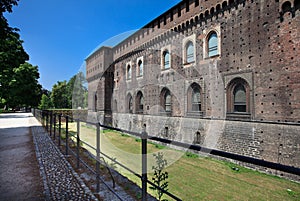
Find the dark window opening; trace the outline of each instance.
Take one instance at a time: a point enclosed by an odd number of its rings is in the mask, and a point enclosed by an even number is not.
[[[94,97],[94,111],[97,112],[97,94],[95,94]]]
[[[289,1],[285,1],[287,2],[283,3],[282,7],[282,11],[283,13],[291,11],[291,3]]]
[[[140,59],[138,62],[138,76],[143,76],[143,63]]]
[[[210,57],[214,56],[218,54],[218,40],[216,32],[212,32],[209,36],[208,41],[208,56]]]
[[[168,90],[165,94],[165,111],[167,112],[171,112],[171,95],[169,91]]]
[[[133,102],[132,97],[133,96],[129,95],[128,102],[128,112],[131,113],[133,112]]]
[[[295,0],[294,2],[294,6],[295,10],[300,10],[300,0]]]
[[[195,58],[194,60],[194,46],[192,42],[190,41],[189,41],[186,46],[186,62],[189,63],[194,62]]]
[[[136,101],[136,107],[137,113],[143,113],[144,107],[144,98],[142,92],[139,91],[137,94]]]
[[[167,127],[165,127],[164,132],[164,137],[168,138],[169,134],[169,128]]]
[[[167,50],[163,52],[163,63],[164,69],[169,69],[170,67],[170,55],[168,51],[169,50]]]
[[[189,1],[186,1],[186,12],[189,12]]]
[[[201,142],[201,135],[199,131],[197,131],[195,135],[195,141],[194,139],[195,144],[200,144]]]
[[[127,67],[127,79],[130,80],[131,78],[131,66],[129,64]]]
[[[234,112],[246,112],[246,91],[243,85],[241,84],[239,84],[235,87],[234,92]]]
[[[179,5],[178,10],[178,17],[182,16],[181,15],[181,9]]]
[[[201,102],[200,93],[200,89],[198,87],[194,87],[196,88],[193,88],[192,95],[192,111],[201,111]]]

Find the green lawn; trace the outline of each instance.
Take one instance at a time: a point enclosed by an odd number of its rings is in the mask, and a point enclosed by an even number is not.
[[[169,174],[169,191],[184,200],[276,200],[300,200],[300,184],[273,176],[268,175],[247,169],[228,162],[220,161],[206,157],[198,157],[193,154],[186,154],[185,152],[175,150],[153,143],[149,143],[147,147],[149,153],[148,156],[148,178],[150,181],[154,173],[151,173],[152,166],[156,164],[152,153],[159,152],[163,152],[165,160],[167,159],[169,166],[165,169]],[[114,158],[129,167],[137,173],[141,173],[141,145],[140,140],[130,136],[116,132],[108,131],[104,131],[101,135],[101,151]],[[80,133],[81,131],[81,140],[85,141],[94,146],[96,145],[96,133],[94,128],[90,128],[81,123]],[[119,167],[116,167],[118,171],[133,181],[140,185],[140,179]],[[70,130],[76,131],[76,123],[70,125]],[[238,167],[239,171],[232,170],[232,167]],[[83,146],[93,153],[96,153],[86,146]],[[153,190],[148,189],[151,194],[155,195]],[[167,200],[173,200],[166,196]]]

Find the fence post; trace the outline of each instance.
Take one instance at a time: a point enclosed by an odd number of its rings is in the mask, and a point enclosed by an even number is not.
[[[56,133],[56,113],[54,113],[53,121],[54,119],[53,128],[53,135],[54,141],[55,143]]]
[[[68,121],[69,117],[67,116],[65,117],[66,121],[66,155],[68,155]]]
[[[44,116],[44,110],[41,110],[42,126],[45,127],[45,116],[44,118],[45,114]]]
[[[44,111],[46,112],[46,130],[48,133],[48,111]]]
[[[61,114],[59,114],[58,118],[59,116],[59,131],[58,129],[59,135],[58,142],[58,146],[61,146]]]
[[[53,119],[52,110],[50,113],[50,136],[52,136],[52,129]]]
[[[100,190],[100,179],[99,181],[100,177],[100,123],[97,123],[97,129],[96,144],[97,148],[96,149],[96,156],[97,154],[96,161],[96,176],[97,180],[96,178],[97,186],[96,188],[97,194]]]
[[[80,156],[79,158],[80,150],[80,121],[78,118],[77,123],[77,168],[79,168],[80,164],[80,159],[79,161]]]
[[[142,201],[147,201],[147,134],[144,130],[141,135],[142,151],[142,179],[141,177],[142,183]]]

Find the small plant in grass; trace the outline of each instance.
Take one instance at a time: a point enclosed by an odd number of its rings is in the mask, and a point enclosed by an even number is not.
[[[129,137],[127,134],[121,133],[121,136],[124,137]]]
[[[287,193],[292,197],[297,197],[297,193],[294,191],[290,189],[287,189]],[[298,195],[299,197],[300,199],[300,195]]]
[[[155,183],[158,187],[156,187],[157,186],[152,186],[149,188],[155,191],[156,191],[157,195],[159,201],[167,201],[166,199],[162,199],[162,197],[164,193],[162,190],[160,190],[163,189],[164,191],[168,191],[168,184],[169,184],[167,180],[168,178],[168,172],[164,171],[164,169],[167,165],[167,160],[163,158],[163,153],[161,152],[156,153],[158,154],[153,154],[156,160],[156,166],[152,166],[152,170],[154,170],[154,175],[152,178],[154,185]],[[159,186],[162,189],[158,189]]]
[[[116,157],[112,158],[112,160],[110,164],[109,163],[110,168],[114,169],[115,171],[117,168],[116,158],[114,158]]]
[[[164,149],[166,147],[164,146],[159,144],[155,144],[155,147],[159,149]]]
[[[141,139],[137,138],[134,140],[137,142],[141,142]]]
[[[189,152],[187,152],[185,153],[186,157],[191,158],[196,158],[200,157],[196,154]]]

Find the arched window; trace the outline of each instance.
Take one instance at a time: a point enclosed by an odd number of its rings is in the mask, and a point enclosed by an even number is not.
[[[196,144],[200,144],[201,142],[201,135],[199,131],[197,131],[195,135],[194,143]]]
[[[217,34],[216,32],[212,32],[209,34],[208,41],[208,57],[212,57],[213,56],[218,55],[218,39]]]
[[[282,11],[283,13],[291,11],[291,3],[288,1],[286,1],[286,2],[282,4]]]
[[[192,112],[193,114],[198,113],[201,111],[201,90],[200,86],[196,83],[193,83],[189,88],[187,93],[188,103],[188,112]]]
[[[126,70],[127,74],[127,79],[130,80],[131,78],[131,74],[132,70],[130,65],[127,65],[127,72]]]
[[[170,54],[168,50],[165,50],[163,53],[163,65],[164,69],[169,69],[170,67]]]
[[[201,103],[200,92],[200,88],[198,87],[194,87],[192,93],[192,111],[201,111]]]
[[[171,95],[169,91],[167,91],[167,93],[165,95],[165,111],[167,112],[171,112]]]
[[[241,84],[239,84],[235,86],[233,94],[234,98],[234,112],[246,112],[246,92],[245,87]]]
[[[139,91],[137,94],[136,99],[136,112],[139,113],[143,113],[144,105],[144,100],[142,92]]]
[[[129,113],[132,113],[133,111],[133,103],[132,96],[129,94],[128,93],[127,100],[127,109]]]
[[[166,88],[164,88],[161,93],[160,100],[161,98],[161,105],[163,109],[163,112],[170,113],[172,110],[172,97],[170,91]]]
[[[138,76],[143,76],[143,64],[142,60],[139,60],[138,63]]]
[[[194,54],[194,46],[192,42],[190,40],[186,45],[186,61],[187,63],[191,63],[195,61]]]
[[[227,1],[224,1],[222,4],[222,8],[223,10],[227,9]]]
[[[250,89],[249,85],[244,79],[240,78],[235,78],[228,84],[227,89],[227,112],[230,113],[244,113],[249,114],[250,112]]]

